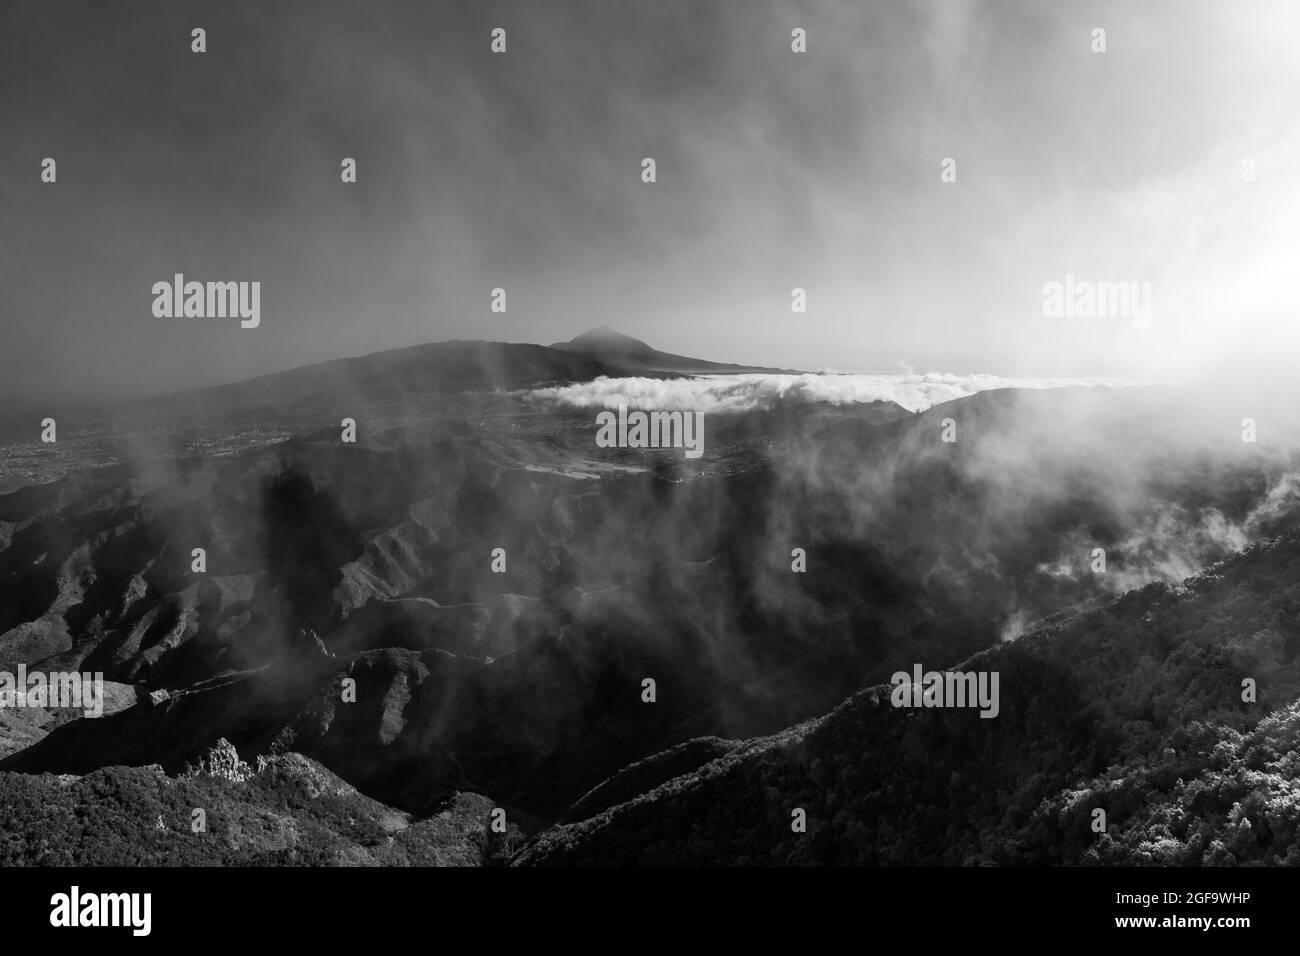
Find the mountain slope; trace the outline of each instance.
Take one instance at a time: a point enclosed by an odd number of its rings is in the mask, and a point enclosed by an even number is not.
[[[794,372],[787,370],[713,362],[659,351],[643,342],[602,325],[565,342],[552,344],[552,349],[583,356],[620,369],[623,374],[631,374],[653,376],[661,374],[722,374]]]
[[[238,383],[167,396],[168,402],[205,410],[241,407],[269,402],[290,403],[327,397],[352,399],[368,404],[405,401],[456,392],[524,389],[587,380],[600,376],[618,376],[624,372],[594,357],[536,345],[456,340],[373,353],[362,357],[335,360],[262,376]]]
[[[1001,708],[996,719],[981,719],[975,710],[895,708],[886,684],[856,694],[828,715],[728,750],[723,756],[586,819],[546,831],[516,860],[521,864],[854,864],[1199,864],[1300,862],[1300,756],[1300,532],[1294,530],[1229,559],[1179,587],[1152,584],[1085,615],[977,654],[955,669],[1000,672]],[[790,813],[798,807],[807,813],[807,833],[793,832]],[[1242,680],[1257,682],[1258,702],[1242,702]],[[1092,830],[1096,808],[1106,811],[1106,833]]]

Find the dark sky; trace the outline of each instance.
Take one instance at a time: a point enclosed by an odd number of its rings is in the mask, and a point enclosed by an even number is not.
[[[320,360],[456,337],[549,343],[605,323],[666,350],[739,363],[865,370],[896,368],[1023,375],[1174,375],[1238,349],[1295,347],[1300,177],[1299,3],[785,2],[572,2],[56,2],[8,0],[0,8],[0,392],[73,396],[155,392],[228,381]],[[1152,325],[1044,318],[1041,288],[1065,276],[1153,283]],[[230,319],[155,319],[151,286],[179,271],[192,279],[261,281],[261,327],[246,330]],[[509,313],[488,310],[492,287],[507,288]],[[357,158],[359,183],[340,183],[342,157]],[[793,286],[808,289],[808,314],[790,313]],[[791,28],[808,30],[808,54],[790,52]],[[492,55],[489,32],[505,27],[509,52]],[[657,159],[658,183],[640,182],[642,157]],[[209,52],[190,52],[190,30],[205,27]],[[941,184],[938,165],[957,159],[958,183]],[[58,160],[57,184],[39,181],[45,156]],[[1107,29],[1107,53],[1092,53],[1090,30]],[[1256,162],[1257,182],[1242,183],[1242,158]]]

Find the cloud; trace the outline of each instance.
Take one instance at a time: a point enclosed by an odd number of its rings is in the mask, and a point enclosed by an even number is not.
[[[622,404],[634,409],[687,410],[714,413],[742,412],[785,404],[823,402],[842,405],[889,401],[913,412],[985,390],[1008,388],[1050,388],[1074,385],[1117,387],[1142,383],[1133,380],[1106,378],[1007,378],[988,374],[958,375],[944,373],[848,374],[826,373],[717,375],[672,380],[643,378],[598,378],[590,382],[534,390],[526,394],[531,400],[564,407],[583,408],[613,408]]]
[[[1177,585],[1220,560],[1279,530],[1276,526],[1292,519],[1300,505],[1300,472],[1286,472],[1271,483],[1267,491],[1239,522],[1227,517],[1218,507],[1193,508],[1168,501],[1152,501],[1143,505],[1149,510],[1125,517],[1133,527],[1123,539],[1111,547],[1112,555],[1122,558],[1122,564],[1094,577],[1099,586],[1112,597],[1157,581]],[[1055,560],[1038,564],[1034,571],[1061,582],[1076,582],[1091,575],[1092,548],[1098,543],[1081,531],[1071,536]]]

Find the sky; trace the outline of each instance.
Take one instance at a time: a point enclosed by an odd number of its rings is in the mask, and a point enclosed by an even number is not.
[[[603,323],[667,351],[720,361],[791,368],[1015,376],[1287,375],[1300,342],[1300,122],[1300,4],[1289,2],[780,2],[733,0],[457,2],[42,2],[6,0],[0,17],[0,396],[117,397],[211,385],[328,359],[454,338],[551,344]],[[261,322],[154,316],[152,286],[179,273],[197,281],[260,281]],[[1067,279],[1150,284],[1147,319],[1045,316],[1044,286]],[[342,158],[357,159],[357,183],[340,182]],[[191,52],[192,28],[206,29],[207,52]],[[490,51],[494,27],[506,29],[507,53]],[[490,311],[494,287],[507,290],[507,312]],[[57,160],[57,182],[41,182],[43,158]],[[791,312],[792,288],[806,290],[807,312]],[[792,29],[806,29],[807,52],[791,51]],[[655,158],[657,181],[642,183],[642,158]],[[956,160],[956,182],[940,181],[944,159]],[[1106,52],[1094,52],[1094,28],[1105,29]]]

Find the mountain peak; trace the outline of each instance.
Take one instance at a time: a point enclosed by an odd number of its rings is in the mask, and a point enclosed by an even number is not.
[[[651,353],[655,351],[646,343],[626,335],[602,324],[579,335],[567,342],[557,343],[551,347],[571,351],[593,353],[604,353],[609,352],[627,354],[640,354]]]

